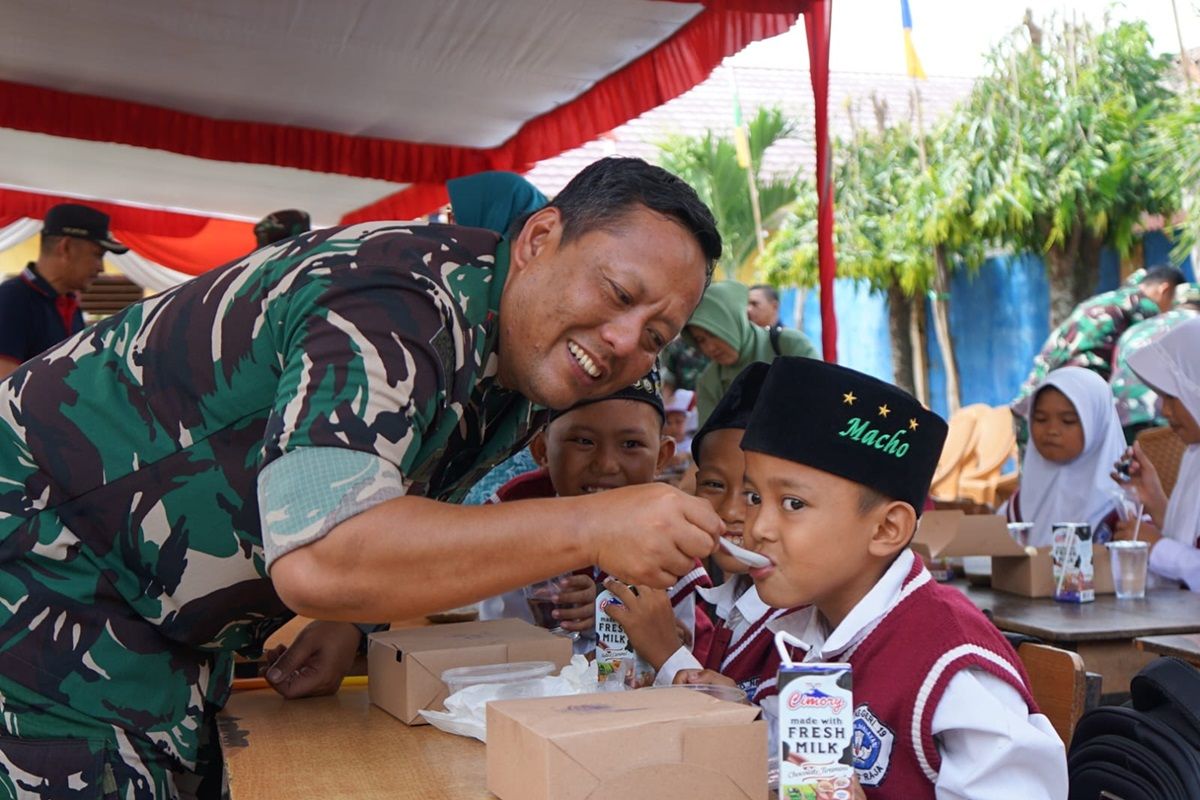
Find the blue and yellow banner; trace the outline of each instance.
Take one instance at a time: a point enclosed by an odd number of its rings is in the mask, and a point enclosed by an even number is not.
[[[912,38],[912,19],[908,0],[900,0],[901,4],[902,20],[903,25],[907,72],[910,77],[925,79],[926,75],[916,52]]]

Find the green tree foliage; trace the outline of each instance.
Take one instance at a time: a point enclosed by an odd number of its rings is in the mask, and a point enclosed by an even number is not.
[[[961,141],[969,181],[966,198],[971,223],[979,237],[1016,252],[1031,251],[1044,255],[1050,275],[1052,325],[1060,321],[1093,289],[1101,246],[1109,244],[1125,255],[1134,241],[1135,228],[1145,213],[1169,213],[1178,207],[1177,183],[1159,179],[1147,165],[1154,120],[1172,105],[1173,95],[1164,81],[1170,58],[1154,54],[1146,24],[1125,22],[1098,32],[1085,25],[1054,21],[1042,30],[1027,17],[1026,25],[1001,42],[989,57],[990,71],[979,79],[946,134]]]
[[[732,137],[709,131],[698,137],[673,136],[660,144],[660,164],[692,185],[712,210],[725,245],[720,264],[728,277],[735,276],[737,269],[753,255],[756,249],[756,234],[746,170],[739,166]],[[749,145],[764,226],[770,229],[779,212],[795,200],[799,190],[799,180],[796,175],[764,176],[759,172],[765,151],[773,144],[793,132],[794,127],[781,110],[763,108],[749,122]]]
[[[1182,226],[1178,233],[1174,257],[1182,262],[1192,249],[1200,245],[1200,185],[1200,99],[1193,93],[1181,98],[1174,108],[1159,116],[1155,121],[1153,137],[1151,141],[1149,163],[1154,165],[1153,178],[1168,185],[1185,186],[1183,206],[1186,212]]]

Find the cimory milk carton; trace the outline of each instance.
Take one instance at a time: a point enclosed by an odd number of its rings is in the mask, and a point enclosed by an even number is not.
[[[1057,523],[1052,526],[1053,536],[1052,555],[1055,590],[1054,598],[1059,601],[1080,603],[1091,602],[1095,600],[1092,540],[1090,525],[1083,523]]]
[[[654,672],[650,665],[638,657],[635,651],[630,647],[627,635],[621,626],[603,611],[610,604],[621,605],[620,600],[608,590],[602,590],[596,599],[595,629],[596,639],[596,659],[598,681],[602,691],[620,690],[626,688],[639,688],[653,684]]]
[[[848,800],[852,799],[854,717],[851,666],[845,663],[786,663],[780,669],[778,678],[780,763],[779,800]]]

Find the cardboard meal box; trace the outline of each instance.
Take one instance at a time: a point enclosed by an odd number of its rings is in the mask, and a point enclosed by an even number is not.
[[[1021,547],[1008,533],[1005,517],[997,515],[967,515],[957,510],[937,510],[924,512],[912,543],[913,550],[927,558],[978,556],[992,556],[991,588],[1028,597],[1052,597],[1055,589],[1050,548]],[[1108,551],[1101,545],[1093,545],[1094,589],[1096,594],[1112,594],[1114,590]]]
[[[1052,548],[1048,546],[1040,548],[1028,548],[1029,553],[1021,557],[992,558],[992,588],[1032,598],[1053,597],[1056,589],[1051,552]],[[1092,544],[1093,586],[1095,595],[1113,594],[1115,590],[1111,569],[1110,554],[1105,546]]]
[[[757,707],[723,701],[694,690],[672,688],[493,702],[487,706],[487,789],[503,800],[693,800],[761,800],[767,796],[767,730]]]
[[[449,668],[527,661],[550,661],[556,665],[556,672],[570,661],[572,654],[572,641],[517,619],[501,619],[386,631],[370,634],[368,646],[368,690],[370,702],[410,725],[429,724],[417,713],[423,709],[444,710],[443,702],[449,692],[439,676]]]

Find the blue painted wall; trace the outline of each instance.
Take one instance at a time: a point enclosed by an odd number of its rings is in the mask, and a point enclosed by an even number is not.
[[[963,403],[1005,404],[1014,396],[1029,371],[1033,359],[1048,336],[1049,287],[1042,259],[1029,254],[1020,256],[1005,255],[988,259],[976,273],[956,273],[951,280],[950,326],[958,360]],[[834,292],[838,326],[839,363],[885,380],[892,381],[892,358],[886,295],[871,293],[863,284],[838,278]],[[944,371],[931,317],[927,320],[929,339],[930,390],[933,410],[946,415]],[[1120,284],[1120,265],[1117,253],[1108,249],[1102,252],[1097,277],[1096,292],[1112,290]],[[803,292],[803,330],[820,349],[819,293],[815,290]],[[1159,231],[1143,237],[1143,264],[1150,265],[1168,263],[1172,243]],[[781,291],[781,320],[792,326],[801,293],[793,289]],[[1190,258],[1179,265],[1191,281],[1196,279]]]

